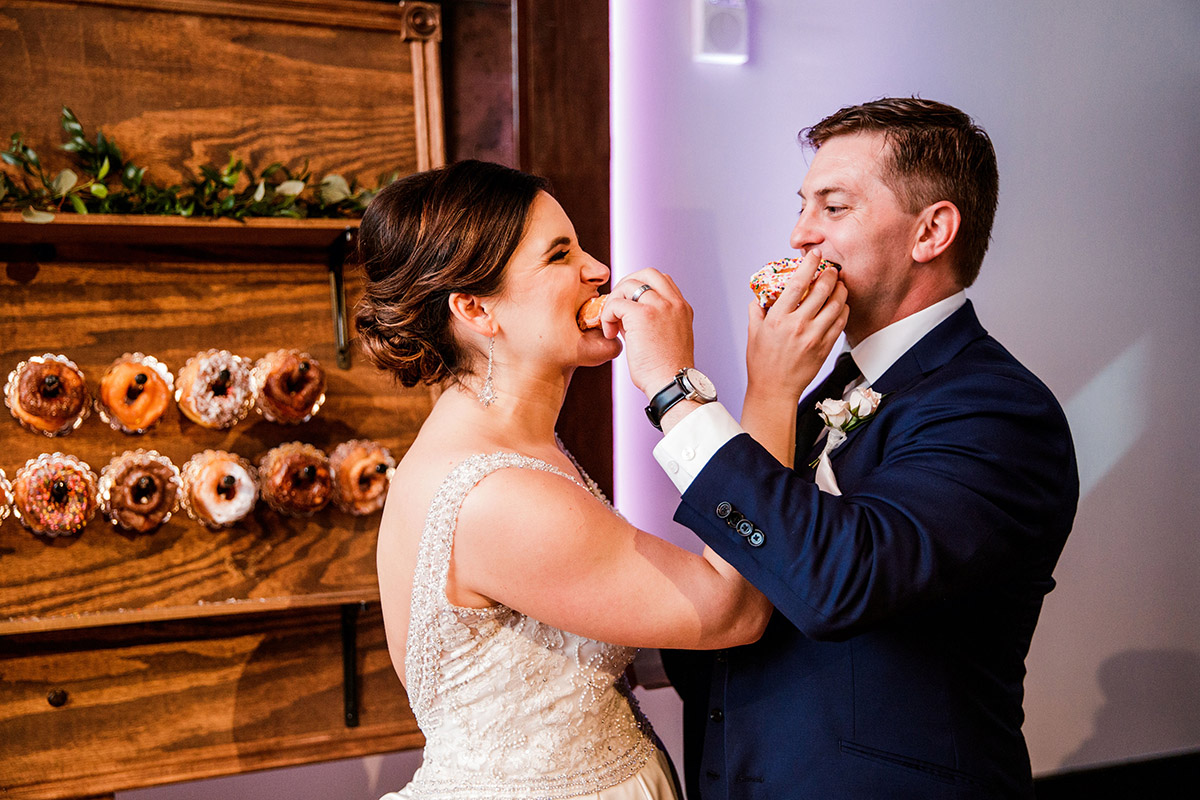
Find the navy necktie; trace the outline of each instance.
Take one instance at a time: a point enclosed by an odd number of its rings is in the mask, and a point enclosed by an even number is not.
[[[845,350],[838,358],[833,369],[827,377],[814,391],[809,394],[798,410],[796,445],[797,454],[807,453],[815,443],[823,428],[823,423],[815,409],[816,403],[826,399],[842,399],[846,386],[863,375],[849,352]]]

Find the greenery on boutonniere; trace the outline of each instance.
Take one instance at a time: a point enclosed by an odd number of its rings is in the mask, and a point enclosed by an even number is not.
[[[254,217],[324,218],[357,217],[381,188],[399,177],[399,173],[380,175],[375,189],[362,188],[334,173],[315,183],[306,163],[298,172],[276,162],[257,172],[233,155],[224,166],[204,165],[183,184],[161,186],[147,179],[146,169],[125,159],[116,143],[98,130],[94,140],[88,138],[79,119],[64,105],[60,122],[69,139],[59,148],[69,154],[72,165],[50,175],[36,152],[25,143],[23,133],[12,133],[8,148],[0,153],[3,163],[21,170],[17,176],[0,169],[0,210],[20,210],[28,222],[50,222],[56,213],[67,211],[82,214],[131,214],[244,219]]]

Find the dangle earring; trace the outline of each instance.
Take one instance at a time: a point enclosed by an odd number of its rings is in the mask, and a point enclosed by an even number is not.
[[[494,353],[494,345],[495,339],[493,335],[489,340],[487,371],[484,383],[482,388],[477,394],[477,399],[485,408],[490,406],[496,399],[493,377]]]

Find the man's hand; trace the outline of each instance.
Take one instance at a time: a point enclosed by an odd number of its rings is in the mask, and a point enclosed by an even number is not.
[[[626,358],[632,382],[650,398],[670,383],[679,369],[694,366],[693,311],[671,278],[657,270],[648,268],[632,273],[615,285],[601,315],[602,330],[607,338],[614,338],[619,334],[624,335]],[[640,292],[642,285],[650,288]]]
[[[816,375],[845,326],[849,311],[846,301],[847,293],[836,269],[825,269],[810,286],[810,280],[821,258],[819,250],[808,252],[773,306],[765,311],[754,302],[750,304],[747,354],[748,394],[781,399],[794,405],[803,391]]]

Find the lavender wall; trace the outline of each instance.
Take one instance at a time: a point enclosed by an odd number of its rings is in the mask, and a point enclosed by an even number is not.
[[[1200,233],[1195,188],[1200,182],[1200,5],[1188,0],[998,3],[981,0],[821,3],[800,0],[750,0],[750,61],[741,67],[693,63],[690,46],[690,0],[613,0],[614,271],[619,275],[649,265],[671,273],[696,308],[697,359],[736,414],[745,383],[746,277],[763,262],[785,255],[807,160],[795,132],[842,106],[888,95],[918,95],[959,105],[991,132],[999,155],[1002,194],[993,243],[978,284],[969,291],[985,325],[1052,388],[1066,407],[1077,442],[1084,496],[1028,661],[1026,733],[1037,774],[1200,746],[1200,434],[1189,406],[1200,393],[1196,354],[1200,349]],[[618,504],[635,523],[685,544],[695,539],[669,521],[676,494],[647,454],[657,438],[641,416],[641,401],[617,372]],[[672,699],[655,691],[649,705],[673,732]]]
[[[842,106],[886,95],[918,94],[964,107],[991,132],[999,154],[1002,186],[994,242],[979,282],[969,293],[989,329],[1052,387],[1067,409],[1077,439],[1085,495],[1028,661],[1026,734],[1038,774],[1200,746],[1200,435],[1190,406],[1200,394],[1200,268],[1200,229],[1194,188],[1200,184],[1200,6],[1192,0],[1089,0],[1003,4],[982,0],[861,0],[853,4],[806,0],[750,0],[750,62],[739,67],[691,61],[691,0],[613,0],[613,267],[618,274],[651,265],[673,274],[696,308],[698,364],[716,379],[726,404],[737,414],[744,385],[746,277],[761,263],[785,255],[806,161],[794,138],[797,130]],[[373,798],[404,783],[419,763],[419,753],[406,753],[123,793],[119,800]],[[676,493],[648,456],[655,439],[627,382],[617,371],[618,504],[632,521],[691,547],[695,538],[669,521]],[[673,755],[679,756],[678,701],[665,689],[639,693]]]

